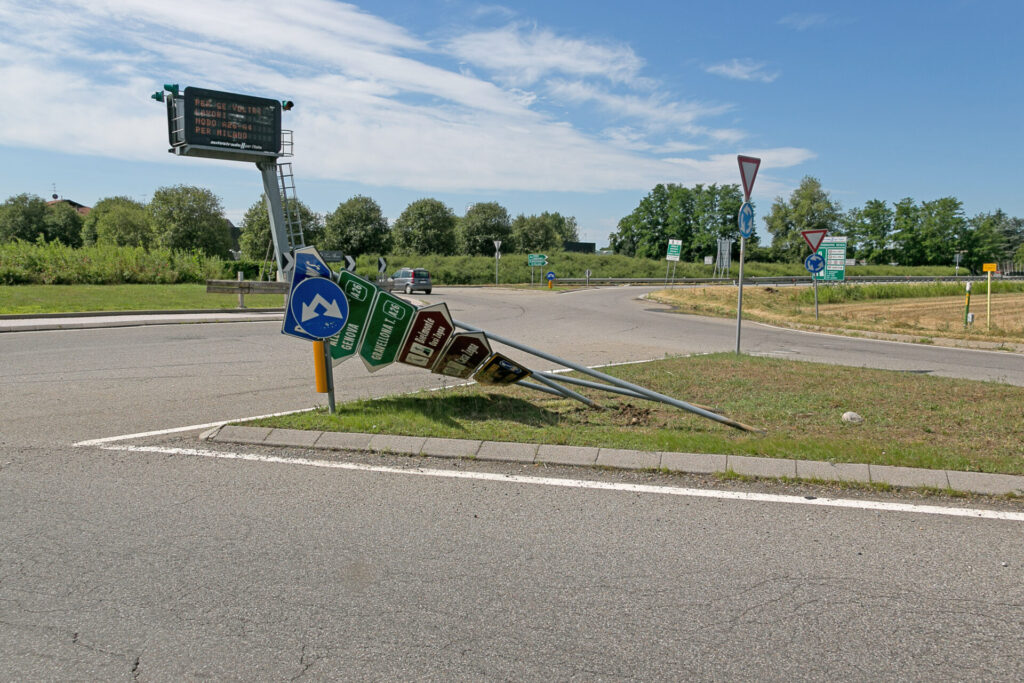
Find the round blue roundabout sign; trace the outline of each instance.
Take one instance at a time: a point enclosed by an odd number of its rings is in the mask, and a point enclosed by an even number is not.
[[[814,253],[807,257],[804,264],[806,269],[812,274],[816,274],[824,270],[825,264],[825,260],[821,255]]]
[[[347,298],[339,286],[331,279],[320,277],[312,277],[304,280],[297,286],[292,294],[289,304],[291,312],[303,331],[316,338],[327,339],[339,333],[344,326],[348,317],[349,309]]]

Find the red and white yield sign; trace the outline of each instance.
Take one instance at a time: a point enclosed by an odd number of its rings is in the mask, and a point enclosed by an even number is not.
[[[744,200],[749,202],[754,182],[762,159],[742,155],[738,155],[737,158],[743,186],[744,190]]]
[[[801,234],[809,246],[812,253],[816,252],[828,231],[825,229],[817,229],[815,230],[810,230],[802,231]]]

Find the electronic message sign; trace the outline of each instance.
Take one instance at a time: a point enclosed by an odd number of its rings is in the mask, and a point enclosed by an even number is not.
[[[167,103],[170,143],[173,147],[192,147],[210,150],[221,150],[234,156],[241,154],[259,157],[278,157],[281,147],[281,102],[271,99],[191,87],[186,87],[183,97],[168,97]]]

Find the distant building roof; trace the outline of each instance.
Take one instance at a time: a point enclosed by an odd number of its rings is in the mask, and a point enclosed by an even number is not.
[[[54,199],[47,202],[47,205],[52,205],[60,203],[65,203],[69,205],[73,208],[80,214],[84,216],[89,214],[92,208],[71,200],[61,198],[59,199]]]

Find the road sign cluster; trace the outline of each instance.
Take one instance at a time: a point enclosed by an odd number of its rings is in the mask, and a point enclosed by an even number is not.
[[[491,384],[505,384],[519,381],[531,375],[531,370],[504,356],[493,353],[485,332],[455,332],[455,324],[444,302],[420,308],[380,288],[374,283],[346,270],[339,271],[336,283],[329,268],[314,247],[305,247],[295,251],[295,268],[281,333],[309,340],[329,340],[330,353],[334,366],[357,354],[370,372],[375,372],[395,362],[399,362],[429,370],[434,373]]]

